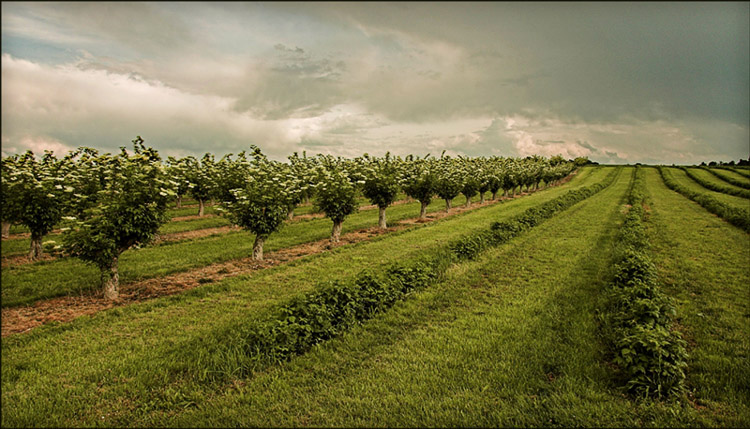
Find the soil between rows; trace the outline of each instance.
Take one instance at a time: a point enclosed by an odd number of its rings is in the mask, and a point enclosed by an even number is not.
[[[115,301],[107,301],[99,289],[75,296],[64,296],[45,300],[41,300],[27,306],[4,308],[1,313],[1,336],[23,333],[50,322],[69,322],[83,315],[91,315],[104,310],[164,296],[172,295],[210,283],[217,282],[226,278],[249,273],[281,264],[337,247],[368,240],[379,235],[402,230],[417,224],[431,222],[481,207],[477,202],[469,207],[461,206],[452,208],[450,214],[443,211],[428,214],[426,219],[412,218],[402,220],[383,231],[376,226],[343,234],[338,243],[332,243],[327,239],[303,244],[266,253],[263,261],[255,261],[250,257],[209,265],[201,268],[162,277],[120,285],[119,299]],[[168,235],[171,239],[187,239],[230,231],[233,227],[228,226]],[[486,200],[482,207],[508,199],[512,197],[498,197],[496,201]],[[522,193],[515,196],[517,198],[528,194]]]

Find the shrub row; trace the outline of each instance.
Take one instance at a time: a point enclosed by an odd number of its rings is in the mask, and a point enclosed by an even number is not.
[[[696,202],[710,212],[722,218],[747,232],[750,232],[750,211],[742,208],[734,207],[717,200],[710,195],[703,193],[693,191],[681,185],[673,178],[671,174],[666,168],[659,166],[658,169],[663,180],[666,186],[688,198]]]
[[[500,222],[494,222],[489,230],[479,232],[462,238],[449,245],[450,251],[460,259],[473,259],[487,248],[501,244],[548,219],[558,212],[564,210],[609,186],[614,180],[620,170],[618,169],[612,171],[602,182],[589,186],[570,191],[559,197],[528,209],[524,212],[508,220]]]
[[[750,198],[750,189],[740,189],[722,185],[718,183],[710,182],[696,175],[691,169],[684,167],[680,167],[690,178],[705,188],[718,192],[725,193],[725,194],[739,196],[745,198]],[[725,178],[719,175],[715,172],[706,168],[705,170],[710,172],[715,176],[725,182],[729,182],[730,177]]]
[[[507,240],[530,228],[560,211],[594,194],[613,182],[620,169],[616,169],[601,183],[569,192],[538,207],[528,209],[522,214],[509,221],[493,224],[489,230],[448,244],[410,261],[395,263],[378,273],[368,270],[361,271],[353,280],[344,282],[334,281],[321,286],[310,292],[294,298],[277,306],[264,315],[242,321],[236,321],[219,332],[214,332],[211,339],[202,339],[199,345],[185,347],[192,350],[190,362],[185,364],[205,369],[202,374],[208,378],[221,378],[226,375],[251,372],[267,364],[282,361],[307,351],[316,344],[334,337],[393,305],[410,293],[439,281],[450,265],[463,259],[472,258],[488,247]],[[196,360],[195,349],[199,350]]]
[[[664,398],[683,393],[687,354],[684,341],[678,332],[671,329],[675,309],[670,298],[663,294],[659,285],[654,266],[648,255],[648,243],[644,223],[646,213],[643,207],[646,191],[642,168],[637,166],[628,201],[631,206],[627,213],[622,227],[617,236],[615,251],[614,278],[607,291],[608,307],[605,329],[610,343],[614,349],[614,362],[620,369],[624,384],[628,391],[636,395]]]
[[[701,167],[708,171],[717,177],[724,181],[739,187],[746,189],[750,189],[750,183],[746,181],[740,180],[734,177],[727,175],[719,173],[718,169],[714,169],[706,167]],[[721,168],[729,171],[733,171],[743,175],[743,176],[748,177],[744,171],[733,169],[725,168]]]

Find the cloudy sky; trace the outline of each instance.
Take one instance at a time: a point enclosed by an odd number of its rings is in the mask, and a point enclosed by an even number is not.
[[[27,150],[64,152],[83,145],[113,152],[139,135],[166,156],[237,153],[253,144],[280,161],[296,150],[353,157],[363,154],[440,154],[524,156],[529,154],[583,156],[602,163],[694,163],[750,157],[750,3],[438,3],[426,2],[404,3],[176,3],[48,3],[2,2],[2,156]]]

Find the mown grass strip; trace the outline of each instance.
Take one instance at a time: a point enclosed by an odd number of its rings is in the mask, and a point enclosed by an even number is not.
[[[680,167],[687,175],[689,177],[707,189],[714,191],[746,198],[750,198],[750,189],[730,185],[727,181],[723,181],[721,177],[717,175],[711,169],[696,169],[684,167]],[[709,175],[707,178],[704,174],[700,174],[704,172]],[[715,180],[718,176],[719,180]],[[708,173],[714,173],[713,175]]]
[[[614,353],[613,361],[621,372],[624,384],[628,391],[639,397],[673,398],[683,394],[687,356],[686,345],[679,332],[673,329],[674,306],[671,300],[663,293],[649,254],[649,246],[644,223],[646,212],[643,206],[646,202],[646,191],[643,168],[639,166],[634,170],[635,179],[628,195],[629,208],[615,242],[614,278],[608,289],[609,303],[604,320],[606,336],[610,338]]]
[[[578,427],[633,426],[640,416],[634,414],[632,405],[601,383],[609,369],[598,362],[599,336],[592,316],[611,250],[611,240],[620,217],[619,209],[628,179],[621,176],[616,185],[561,213],[508,243],[489,249],[474,259],[450,267],[443,282],[421,290],[338,339],[334,339],[287,363],[258,373],[249,379],[237,377],[218,397],[172,415],[154,413],[141,417],[140,425],[222,427],[230,426],[395,427],[531,427],[548,426]]]
[[[655,168],[647,168],[646,175],[652,210],[646,224],[654,263],[665,290],[675,301],[679,328],[688,344],[689,359],[686,382],[688,403],[708,420],[695,425],[706,427],[750,427],[750,394],[748,382],[750,371],[750,339],[749,333],[750,301],[747,288],[750,283],[750,239],[747,233],[708,213],[700,206],[667,188]]]
[[[349,282],[355,276],[357,268],[368,267],[379,272],[397,261],[413,260],[437,249],[465,234],[485,228],[491,220],[510,218],[540,203],[604,178],[611,168],[588,168],[564,187],[551,188],[529,196],[489,206],[356,245],[343,247],[248,276],[235,277],[181,294],[102,312],[92,317],[82,317],[68,324],[44,326],[27,334],[3,338],[2,385],[2,417],[4,426],[76,426],[106,421],[113,425],[122,425],[139,415],[202,402],[217,386],[197,383],[206,367],[195,366],[196,354],[190,353],[202,340],[211,344],[214,334],[254,314],[260,320],[273,305],[290,300],[329,281]],[[197,374],[189,372],[190,368],[196,368]],[[91,385],[101,386],[91,390]]]
[[[742,170],[738,170],[726,168],[715,168],[701,167],[720,179],[735,186],[737,186],[746,189],[750,189],[750,176],[744,175]]]
[[[222,235],[177,242],[167,242],[160,245],[125,251],[120,259],[120,281],[124,283],[171,274],[244,257],[251,255],[254,234],[243,231],[233,231]],[[62,258],[54,261],[44,261],[32,264],[8,267],[2,270],[2,306],[7,307],[27,304],[41,299],[70,294],[86,293],[99,287],[99,273],[96,268],[73,258]],[[325,217],[287,224],[278,232],[271,235],[265,246],[267,252],[328,238],[330,234],[331,221]],[[370,227],[377,224],[378,210],[372,209],[362,211],[349,216],[343,225],[343,233]],[[389,224],[394,224],[401,220],[413,218],[419,211],[419,202],[390,206],[387,211]],[[428,214],[443,210],[443,201],[434,199],[428,207]],[[457,204],[465,203],[465,196],[456,197]],[[589,173],[578,176],[585,180]]]
[[[664,183],[669,188],[696,202],[710,212],[724,219],[728,222],[742,229],[747,232],[750,232],[750,210],[729,205],[718,200],[712,195],[691,190],[677,182],[667,168],[659,166],[658,169]]]
[[[614,170],[600,183],[570,191],[508,220],[497,222],[483,231],[461,238],[412,261],[395,263],[376,273],[370,270],[362,271],[352,282],[333,282],[272,309],[267,316],[258,321],[253,314],[244,320],[236,320],[235,325],[214,333],[210,342],[200,338],[199,343],[186,347],[194,358],[186,364],[185,372],[194,373],[201,371],[208,379],[220,379],[254,372],[259,368],[305,352],[316,344],[334,337],[354,325],[370,318],[376,313],[391,307],[394,303],[413,291],[433,284],[441,279],[448,267],[458,262],[476,257],[480,252],[503,243],[530,229],[556,214],[593,195],[610,185],[622,170],[618,168]]]

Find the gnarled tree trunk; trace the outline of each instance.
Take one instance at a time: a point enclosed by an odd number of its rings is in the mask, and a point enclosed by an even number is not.
[[[426,211],[428,203],[429,202],[421,201],[421,206],[419,219],[425,219],[426,217]]]
[[[386,207],[379,207],[379,214],[378,225],[380,229],[387,229],[386,220]]]
[[[38,260],[41,256],[43,252],[42,245],[42,235],[36,234],[32,232],[31,237],[31,241],[29,255],[29,259],[33,261]]]
[[[491,200],[494,201],[497,199],[497,195],[498,191],[493,191],[492,194]]]
[[[118,257],[114,257],[109,267],[105,267],[101,269],[101,281],[105,298],[108,300],[115,300],[119,298],[119,284],[118,261]]]
[[[294,213],[295,207],[291,206],[293,207],[289,207],[287,215],[287,219],[289,220],[292,220],[294,217]]]
[[[448,199],[445,199],[446,206],[445,209],[446,213],[449,213],[451,208],[452,208],[452,200]]]
[[[334,221],[333,225],[331,238],[330,241],[333,242],[339,242],[340,240],[340,236],[341,234],[343,221]]]
[[[256,235],[256,238],[253,247],[252,259],[260,261],[263,260],[263,246],[267,236],[263,235]]]
[[[480,204],[484,204],[485,200],[484,192],[480,192]]]
[[[182,196],[180,195],[177,196],[176,204],[176,208],[179,209],[181,208],[182,204]]]
[[[204,200],[199,200],[199,211],[198,216],[200,217],[204,215],[204,207],[205,205]]]
[[[11,225],[11,223],[9,222],[2,222],[2,237],[4,238],[8,238],[9,236],[9,232]]]
[[[466,207],[470,207],[471,203],[471,198],[470,196],[466,196],[465,208]]]

